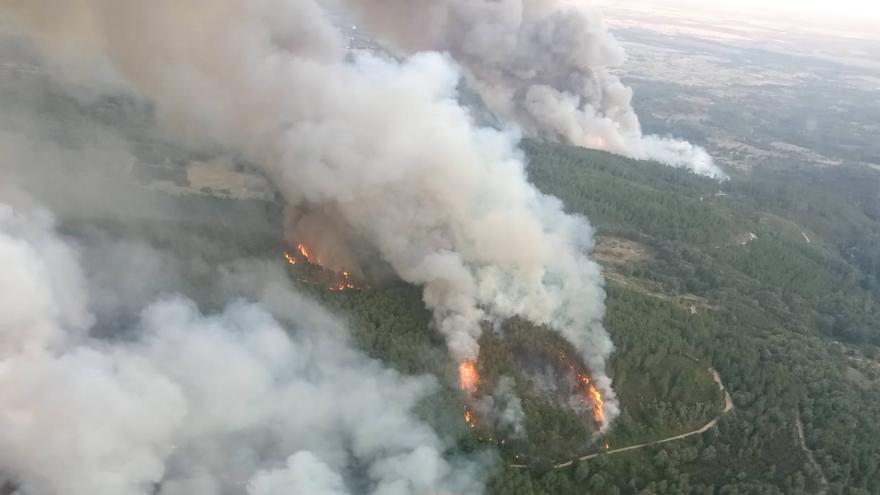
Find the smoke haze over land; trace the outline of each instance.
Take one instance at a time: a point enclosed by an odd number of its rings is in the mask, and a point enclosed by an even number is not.
[[[564,213],[560,202],[537,191],[527,180],[515,132],[476,126],[468,110],[457,104],[458,71],[448,56],[426,52],[398,61],[363,52],[347,56],[342,38],[320,5],[309,1],[199,2],[183,7],[170,0],[145,4],[93,0],[68,5],[60,18],[56,6],[41,2],[21,4],[16,11],[33,28],[40,43],[58,57],[71,49],[102,54],[119,77],[156,104],[161,123],[193,141],[235,148],[262,166],[291,205],[312,205],[324,209],[343,224],[347,235],[369,243],[402,279],[424,286],[424,299],[456,360],[476,358],[482,321],[518,315],[556,329],[578,348],[603,391],[613,397],[604,366],[612,345],[602,325],[604,295],[599,267],[585,255],[592,246],[592,231],[583,218]],[[59,18],[78,20],[61,28],[52,24]]]
[[[726,177],[703,149],[684,141],[643,134],[631,102],[632,92],[610,70],[623,64],[624,50],[607,31],[598,11],[586,4],[555,0],[442,0],[351,0],[359,17],[378,38],[405,53],[426,50],[447,51],[462,67],[467,80],[494,114],[520,124],[527,133],[541,138],[610,151],[634,158],[655,160],[671,166],[688,168],[699,174],[720,178]]]
[[[0,202],[0,261],[13,270],[0,283],[4,309],[0,323],[0,396],[5,406],[0,418],[0,466],[24,494],[159,494],[292,493],[350,493],[353,482],[362,485],[355,493],[421,493],[446,490],[457,493],[481,492],[481,464],[460,459],[454,465],[444,458],[445,442],[409,411],[435,388],[432,377],[403,377],[351,349],[344,326],[308,300],[292,292],[278,267],[252,262],[231,266],[220,284],[231,302],[219,314],[203,315],[189,299],[170,295],[147,306],[139,318],[135,340],[97,340],[86,334],[93,320],[87,295],[101,282],[81,270],[76,249],[55,233],[50,213],[32,206]],[[131,264],[148,262],[149,254],[131,254]]]
[[[291,289],[280,266],[249,260],[216,265],[217,254],[227,248],[194,236],[166,244],[113,237],[105,227],[86,227],[76,240],[59,233],[51,212],[35,203],[47,202],[68,220],[82,222],[98,211],[105,221],[200,222],[204,218],[183,199],[159,203],[121,185],[134,160],[125,130],[91,125],[76,118],[49,118],[24,83],[13,90],[2,136],[4,180],[17,178],[41,200],[33,201],[3,185],[0,195],[0,260],[11,272],[0,283],[0,398],[6,407],[0,418],[0,467],[23,494],[270,493],[480,493],[485,475],[483,460],[446,454],[450,444],[411,412],[437,386],[433,377],[404,377],[352,349],[343,324]],[[33,69],[47,76],[52,90],[80,102],[123,94],[160,125],[151,139],[169,138],[179,147],[234,154],[259,167],[288,204],[290,238],[307,238],[334,263],[369,265],[378,259],[403,280],[423,287],[423,299],[456,362],[479,357],[478,339],[486,322],[519,316],[557,331],[576,347],[607,401],[606,428],[618,413],[605,365],[613,346],[602,325],[605,298],[600,267],[589,258],[594,233],[584,217],[565,213],[560,200],[543,194],[528,182],[517,129],[482,127],[459,101],[460,76],[472,72],[456,53],[418,52],[397,60],[380,54],[346,51],[344,38],[322,5],[306,0],[151,2],[83,0],[74,2],[10,2],[10,10],[28,37],[15,35],[24,47],[37,46]],[[523,436],[523,406],[507,380],[497,386],[490,409],[501,427]],[[532,131],[513,108],[509,115],[486,99],[492,110]],[[242,214],[250,230],[261,232],[259,215]],[[230,249],[228,259],[246,257]]]

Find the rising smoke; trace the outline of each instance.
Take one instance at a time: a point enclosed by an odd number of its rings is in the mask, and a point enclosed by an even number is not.
[[[7,191],[0,191],[0,263],[9,269],[0,280],[0,380],[0,465],[21,494],[120,495],[246,494],[259,495],[481,493],[481,464],[465,459],[447,460],[443,453],[448,447],[430,428],[411,413],[413,406],[436,387],[433,377],[404,377],[353,351],[343,326],[313,303],[292,292],[279,267],[252,262],[230,268],[223,282],[227,291],[258,302],[236,301],[217,314],[203,315],[190,300],[171,295],[145,308],[138,321],[136,339],[96,340],[86,333],[94,319],[89,309],[94,279],[80,268],[78,249],[55,232],[50,213],[10,198]]]
[[[481,321],[519,316],[555,329],[576,346],[608,400],[608,421],[617,414],[605,362],[613,347],[601,324],[604,311],[603,280],[598,266],[586,256],[592,245],[592,231],[584,218],[565,213],[559,200],[542,194],[528,183],[516,132],[476,126],[469,111],[457,102],[458,71],[451,58],[434,52],[418,53],[398,61],[370,53],[346,53],[343,39],[322,6],[310,0],[289,0],[157,1],[82,0],[65,4],[28,0],[13,8],[51,54],[82,52],[102,54],[123,80],[155,103],[161,122],[189,140],[234,148],[262,166],[291,205],[307,205],[326,211],[354,237],[370,244],[402,279],[424,286],[424,299],[456,360],[477,358]]]
[[[717,178],[726,177],[704,150],[684,141],[643,134],[631,102],[632,92],[609,70],[623,64],[624,51],[606,29],[599,13],[585,2],[560,0],[341,0],[354,7],[357,16],[379,40],[403,53],[412,53],[422,50],[439,50],[449,53],[462,67],[468,83],[480,96],[485,105],[497,116],[518,123],[530,135],[584,147],[603,149],[638,159],[651,159],[676,167],[685,167],[699,174]]]
[[[476,412],[479,418],[487,418],[493,422],[492,430],[506,434],[511,438],[525,438],[527,434],[525,423],[526,418],[521,399],[516,393],[514,380],[508,376],[502,376],[498,380],[494,389],[491,394],[481,398],[475,405]]]
[[[83,252],[55,232],[50,213],[8,196],[0,193],[0,261],[11,275],[0,280],[0,444],[0,465],[24,494],[212,494],[479,493],[483,474],[478,461],[445,457],[448,444],[410,412],[437,385],[428,377],[403,377],[353,351],[340,323],[289,289],[277,266],[249,265],[231,270],[217,296],[223,307],[206,314],[187,298],[160,293],[154,286],[185,284],[179,271],[206,269],[137,243],[120,242]],[[612,345],[601,326],[604,296],[599,268],[586,257],[593,238],[585,219],[565,214],[559,201],[538,192],[527,181],[515,131],[480,128],[457,101],[458,69],[447,56],[427,52],[398,61],[364,53],[347,58],[339,35],[319,5],[305,2],[127,2],[97,1],[19,3],[16,7],[51,56],[64,63],[65,74],[87,84],[95,60],[111,62],[100,70],[100,85],[123,84],[153,101],[166,128],[191,142],[235,149],[263,166],[292,207],[307,208],[311,224],[332,219],[332,236],[306,222],[294,222],[294,235],[315,235],[314,242],[364,242],[405,280],[424,285],[424,297],[457,360],[476,357],[481,321],[519,315],[554,328],[577,346],[610,400],[614,398],[603,365]],[[523,413],[509,381],[501,381],[495,391],[491,409],[499,427],[521,436]],[[121,209],[132,196],[95,185],[78,200],[103,202],[106,210]],[[45,178],[73,187],[64,174],[71,157],[90,162],[97,157],[81,150],[56,157],[59,174]],[[124,340],[95,339],[99,326],[126,336]],[[114,148],[108,162],[125,159],[125,152]]]

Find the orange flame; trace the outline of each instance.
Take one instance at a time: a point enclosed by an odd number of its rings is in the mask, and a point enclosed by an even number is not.
[[[323,275],[316,280],[312,280],[302,279],[303,283],[325,285],[327,289],[333,291],[342,291],[352,289],[361,289],[362,287],[358,285],[352,280],[349,272],[344,270],[338,272],[323,266],[318,258],[313,256],[312,252],[305,244],[299,243],[297,246],[297,251],[293,254],[286,251],[282,253],[289,265],[296,265],[303,261],[307,264],[321,268]],[[330,277],[329,281],[325,280]]]
[[[593,384],[591,379],[588,375],[578,372],[571,363],[566,363],[577,378],[585,387],[585,391],[586,399],[592,403],[593,415],[594,419],[599,423],[604,423],[605,419],[605,408],[604,399],[599,391]],[[564,362],[566,357],[564,353],[560,353],[560,360]]]
[[[469,428],[475,428],[476,424],[475,419],[473,413],[470,409],[470,408],[466,406],[465,408],[464,417],[465,422],[471,427]]]
[[[586,387],[586,392],[587,396],[593,405],[593,415],[595,420],[600,423],[603,423],[605,419],[604,400],[601,394],[593,384],[591,380],[588,376],[581,374],[577,374],[581,381]]]
[[[348,271],[342,271],[343,278],[337,282],[336,286],[328,288],[331,290],[340,291],[350,289],[354,289],[359,288],[350,281],[350,276]]]
[[[459,370],[460,388],[465,391],[471,394],[475,394],[480,379],[475,360],[466,360],[459,364]]]
[[[308,262],[313,263],[310,253],[308,249],[304,244],[300,243],[297,246],[297,248],[300,253]]]
[[[595,420],[600,423],[604,423],[605,419],[604,400],[601,394],[591,382],[588,387],[588,392],[592,399],[593,403],[593,411]]]

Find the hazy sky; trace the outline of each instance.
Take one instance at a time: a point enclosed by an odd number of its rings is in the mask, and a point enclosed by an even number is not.
[[[765,14],[770,13],[789,15],[806,15],[812,17],[821,17],[830,16],[862,21],[870,20],[877,23],[880,28],[880,0],[638,0],[634,2],[629,0],[606,0],[601,3],[625,6],[630,3],[634,3],[662,5],[686,5],[700,8],[707,11],[714,10],[731,10],[743,13]]]
[[[815,14],[824,15],[831,15],[843,17],[861,18],[867,16],[875,18],[880,17],[880,3],[876,0],[721,0],[721,4],[729,4],[744,9],[761,9],[782,12]]]

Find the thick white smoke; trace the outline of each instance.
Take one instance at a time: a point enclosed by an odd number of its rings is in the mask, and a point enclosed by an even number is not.
[[[281,284],[268,283],[260,293],[261,305],[235,302],[218,315],[204,316],[187,299],[169,298],[144,309],[136,339],[125,341],[93,340],[83,333],[89,326],[85,280],[74,251],[53,232],[49,214],[0,203],[0,264],[15,270],[0,282],[0,403],[0,465],[24,495],[163,495],[248,493],[252,495],[369,493],[378,495],[440,493],[481,493],[479,464],[463,461],[454,466],[441,455],[447,447],[431,429],[409,412],[435,386],[433,377],[403,377],[351,349],[343,325]],[[290,334],[266,308],[285,322]]]
[[[438,50],[450,53],[462,67],[469,83],[495,115],[518,123],[531,135],[585,147],[602,149],[638,159],[651,159],[676,167],[686,167],[699,174],[720,178],[726,177],[703,149],[683,141],[643,134],[631,102],[632,92],[609,69],[622,65],[624,58],[623,49],[607,31],[599,13],[585,2],[562,0],[338,0],[354,9],[356,15],[379,40],[403,53],[411,53],[421,50]]]
[[[498,381],[491,395],[483,397],[475,404],[479,418],[489,418],[493,423],[494,430],[508,434],[513,438],[525,438],[527,434],[525,422],[526,418],[521,399],[516,394],[514,380],[508,376],[501,376]]]
[[[8,354],[38,349],[63,347],[70,338],[82,334],[91,324],[91,317],[85,309],[85,300],[81,273],[71,250],[49,233],[52,226],[52,216],[44,210],[36,211],[24,217],[9,205],[0,204],[0,256],[4,260],[13,260],[17,262],[4,263],[3,275],[0,279],[0,292],[5,296],[0,299],[0,353]]]
[[[330,212],[352,235],[369,243],[402,279],[424,286],[424,299],[456,360],[477,358],[481,321],[518,315],[557,330],[578,348],[607,398],[609,421],[616,415],[616,405],[604,364],[613,347],[601,324],[604,312],[603,280],[598,265],[586,256],[592,247],[592,231],[584,218],[566,214],[560,201],[539,192],[528,182],[515,133],[478,126],[457,100],[458,69],[448,57],[435,53],[418,53],[399,62],[371,54],[346,54],[343,40],[321,6],[311,0],[198,0],[182,4],[176,1],[82,0],[62,5],[47,0],[19,2],[14,11],[36,28],[45,47],[61,46],[102,53],[125,80],[155,102],[162,122],[188,137],[236,148],[264,167],[291,205],[307,205]]]

